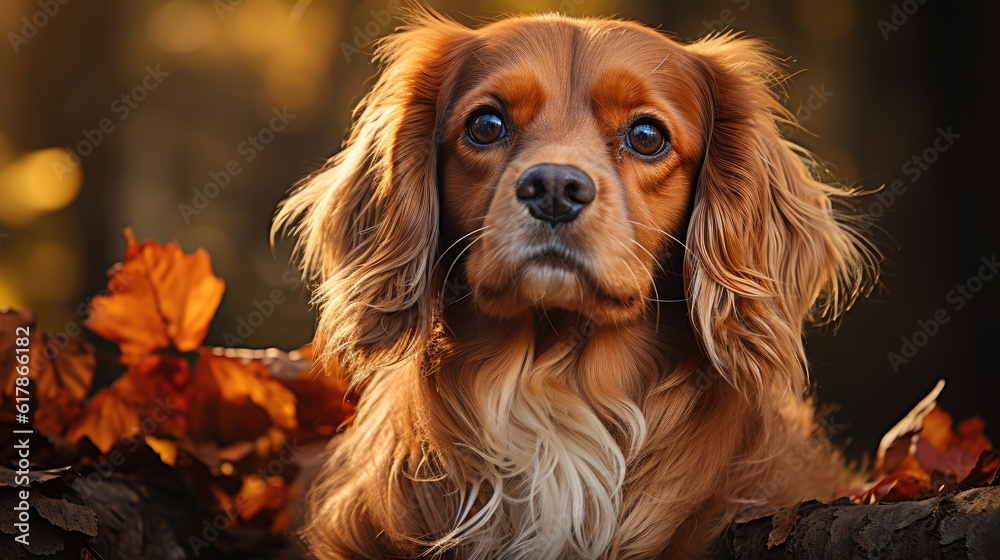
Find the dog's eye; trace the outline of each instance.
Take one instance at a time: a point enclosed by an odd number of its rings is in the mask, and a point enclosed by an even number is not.
[[[487,110],[476,114],[469,120],[466,132],[469,140],[478,145],[488,145],[493,143],[504,137],[506,130],[505,124],[502,117],[496,112],[491,110]]]
[[[644,157],[655,157],[665,152],[669,147],[669,142],[665,133],[661,127],[651,120],[643,119],[633,123],[626,136],[625,142],[628,148],[637,154]]]

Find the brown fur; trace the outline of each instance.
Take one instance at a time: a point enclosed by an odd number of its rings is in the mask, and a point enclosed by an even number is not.
[[[346,148],[284,203],[276,221],[297,236],[304,269],[317,283],[319,359],[342,363],[362,392],[354,425],[342,436],[310,497],[307,540],[320,559],[439,556],[466,558],[701,558],[732,516],[748,504],[784,504],[805,498],[830,498],[851,473],[817,429],[807,387],[802,324],[833,318],[860,294],[876,259],[834,206],[851,194],[813,179],[809,156],[781,138],[779,126],[794,123],[772,89],[783,77],[761,43],[731,35],[711,37],[685,47],[635,23],[554,16],[514,17],[473,30],[426,13],[380,45],[382,76],[361,105]],[[597,185],[597,199],[573,222],[553,230],[531,218],[513,193],[519,173],[537,163],[569,163],[586,171]],[[620,130],[639,115],[654,116],[668,131],[672,150],[657,162],[642,161],[621,147]],[[487,149],[472,149],[462,135],[468,116],[486,102],[502,105],[512,130],[511,140]],[[557,244],[574,266],[534,258],[545,244]]]

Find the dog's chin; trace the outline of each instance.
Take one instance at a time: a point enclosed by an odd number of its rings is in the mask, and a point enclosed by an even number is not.
[[[644,298],[639,294],[617,294],[601,289],[588,273],[576,266],[556,259],[540,258],[529,261],[519,267],[517,275],[502,286],[494,286],[486,282],[472,285],[476,305],[487,314],[503,318],[509,318],[529,311],[540,310],[549,311],[559,309],[580,314],[599,324],[617,323],[630,321],[641,315]]]

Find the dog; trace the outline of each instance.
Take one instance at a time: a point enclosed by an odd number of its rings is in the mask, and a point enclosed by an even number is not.
[[[736,34],[718,34],[684,45],[635,22],[542,15],[510,17],[473,29],[429,12],[419,12],[377,48],[381,76],[359,106],[343,150],[293,191],[277,212],[275,228],[297,238],[297,258],[314,287],[319,316],[315,341],[319,363],[342,368],[359,394],[354,422],[335,442],[331,456],[308,498],[305,538],[317,558],[625,559],[705,558],[733,516],[753,505],[783,506],[810,498],[831,499],[855,474],[818,428],[803,345],[804,326],[833,320],[868,290],[879,260],[851,203],[856,192],[825,181],[817,160],[781,135],[796,125],[778,90],[786,76],[764,43]]]

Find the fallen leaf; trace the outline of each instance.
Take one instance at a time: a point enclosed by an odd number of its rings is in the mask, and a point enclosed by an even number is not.
[[[281,477],[275,476],[262,477],[255,474],[244,476],[242,485],[239,492],[235,498],[235,502],[238,507],[241,519],[248,521],[253,519],[265,511],[277,512],[286,508],[289,504],[292,494],[291,490]]]
[[[55,526],[68,531],[77,531],[92,537],[97,535],[99,527],[97,517],[93,510],[86,506],[75,504],[66,500],[52,498],[40,492],[33,492],[29,500],[30,505],[43,517]]]
[[[81,410],[81,403],[91,390],[97,363],[93,347],[78,337],[58,337],[43,333],[40,340],[44,348],[32,376],[35,383],[35,394],[37,398],[37,404],[33,418],[36,427],[53,434],[62,435],[66,428]]]
[[[114,382],[111,386],[98,391],[86,404],[83,412],[69,428],[66,434],[68,440],[75,443],[87,436],[102,453],[108,453],[115,444],[138,433],[140,429],[140,417],[134,401],[134,389],[129,378],[124,376]]]
[[[960,482],[960,486],[964,488],[969,488],[991,486],[998,481],[998,474],[1000,474],[1000,451],[996,450],[989,450],[982,453],[974,467],[966,478]]]
[[[298,401],[297,416],[300,426],[309,430],[320,437],[328,438],[341,428],[350,423],[353,417],[354,407],[347,399],[349,384],[344,371],[335,364],[325,366],[314,362],[311,344],[287,354],[288,360],[282,363],[282,369],[276,375],[284,385],[294,393]]]
[[[785,508],[776,513],[772,518],[772,528],[768,536],[767,547],[769,550],[777,546],[784,544],[793,529],[798,516],[798,511],[801,505],[801,502],[792,507]]]
[[[881,441],[876,455],[875,466],[875,473],[880,474],[891,472],[902,462],[905,457],[912,454],[915,436],[923,429],[923,419],[936,405],[936,400],[945,386],[944,380],[940,380],[928,395],[923,399],[902,419],[893,428],[887,432]]]
[[[979,416],[974,416],[959,423],[955,431],[958,439],[958,447],[970,454],[977,457],[989,450],[993,449],[992,443],[985,435],[985,423]]]
[[[953,437],[953,422],[951,416],[939,406],[935,405],[923,417],[921,421],[921,429],[919,433],[919,438],[935,448],[942,451],[947,449],[951,444]]]
[[[943,386],[943,382],[939,382],[935,389],[883,438],[871,482],[853,494],[852,500],[858,503],[872,504],[904,501],[929,497],[961,487],[973,487],[977,484],[991,484],[1000,465],[1000,454],[995,461],[991,455],[992,444],[984,434],[984,422],[978,418],[972,418],[959,423],[956,428],[950,415],[935,402]]]
[[[297,427],[295,395],[270,375],[266,367],[258,360],[244,360],[217,355],[207,350],[203,350],[196,365],[189,391],[190,402],[188,420],[190,434],[197,439],[209,439],[223,445],[242,440],[252,440],[264,434],[271,425],[291,431]]]
[[[134,394],[142,411],[142,416],[152,416],[157,423],[156,432],[168,432],[181,436],[187,429],[187,413],[189,402],[189,386],[191,382],[191,372],[187,361],[177,356],[166,354],[154,354],[128,367],[125,376],[130,378],[135,388]]]
[[[15,389],[15,378],[19,376],[17,370],[18,366],[25,365],[17,362],[17,338],[23,338],[27,338],[29,352],[27,353],[29,366],[38,360],[40,353],[40,335],[34,326],[34,316],[29,310],[16,311],[4,308],[0,312],[0,384],[0,394],[3,398],[0,402],[6,405],[8,397],[13,396]],[[17,330],[27,328],[29,336],[23,337],[23,331]],[[11,407],[3,406],[4,411],[8,413]]]
[[[136,242],[129,228],[124,232],[128,243],[124,262],[109,271],[109,294],[96,296],[91,300],[86,326],[103,337],[119,344],[124,363],[136,363],[155,350],[172,346],[182,351],[196,350],[201,343],[224,292],[224,282],[213,274],[208,254],[202,248],[186,256],[176,242],[163,244],[154,241]]]
[[[175,442],[164,439],[157,438],[153,436],[146,436],[144,440],[147,446],[155,452],[165,464],[172,466],[176,465],[178,453],[178,448]]]

